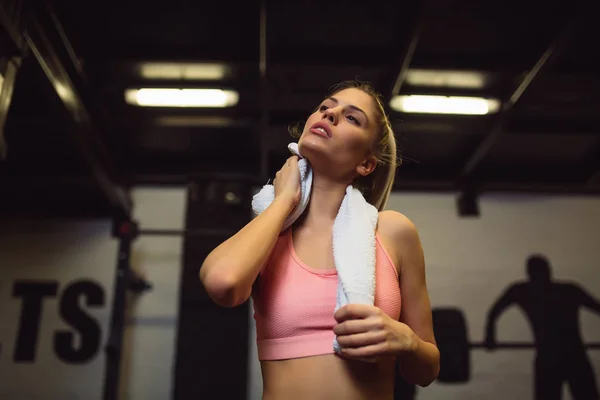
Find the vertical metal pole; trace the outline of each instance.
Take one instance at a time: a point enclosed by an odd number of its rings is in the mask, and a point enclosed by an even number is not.
[[[6,121],[13,95],[17,72],[21,64],[21,57],[11,57],[6,60],[6,64],[3,68],[2,74],[0,77],[0,151],[0,161],[5,159],[7,155],[7,145],[4,133],[4,129],[6,124]]]
[[[135,224],[127,221],[116,226],[116,231],[114,235],[120,239],[117,262],[117,267],[113,292],[113,302],[106,349],[106,358],[104,391],[103,400],[118,400],[120,377],[123,335],[125,326],[126,302],[128,279],[130,272],[130,260],[131,244],[134,237]]]
[[[261,0],[260,5],[260,55],[259,61],[260,83],[261,117],[259,126],[260,150],[260,176],[262,181],[266,181],[268,177],[268,155],[269,149],[267,141],[267,133],[269,126],[269,100],[267,84],[267,0]]]

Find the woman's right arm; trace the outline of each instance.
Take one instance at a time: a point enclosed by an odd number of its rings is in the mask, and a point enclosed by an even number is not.
[[[275,198],[266,210],[252,220],[233,236],[214,249],[206,258],[200,269],[200,278],[210,297],[218,304],[224,307],[233,307],[244,303],[250,296],[253,285],[275,245],[284,223],[286,219],[298,202],[300,195],[299,173],[297,163],[297,157],[290,157],[278,173],[274,182],[275,190]]]

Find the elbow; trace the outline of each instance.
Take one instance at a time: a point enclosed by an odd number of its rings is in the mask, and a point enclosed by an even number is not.
[[[422,374],[419,378],[416,383],[419,386],[424,388],[430,386],[438,378],[440,369],[440,365],[439,352],[438,357],[431,367],[431,369],[426,373]]]
[[[425,388],[431,385],[437,379],[439,371],[439,367],[437,369],[427,372],[422,371],[418,376],[408,376],[404,377],[405,380],[415,385]]]
[[[425,388],[431,385],[435,380],[435,379],[433,380],[426,381],[416,384],[420,387]]]
[[[440,356],[439,351],[436,346],[435,352],[431,352],[424,362],[422,362],[402,368],[402,363],[401,365],[400,372],[402,376],[408,383],[419,386],[424,388],[430,386],[438,378],[440,370]]]
[[[238,306],[248,300],[250,294],[241,288],[239,281],[233,274],[227,272],[221,268],[216,268],[208,269],[203,265],[200,271],[200,279],[209,297],[218,305],[225,308],[230,308]]]
[[[439,366],[438,368],[428,375],[423,377],[424,378],[417,382],[417,385],[421,387],[425,388],[431,385],[437,379],[439,372]]]

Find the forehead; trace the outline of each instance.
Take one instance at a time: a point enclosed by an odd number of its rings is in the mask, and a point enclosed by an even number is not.
[[[341,104],[346,105],[352,105],[358,107],[370,116],[375,114],[375,103],[370,95],[358,89],[352,88],[348,88],[350,89],[345,89],[336,93],[331,96],[337,99]]]

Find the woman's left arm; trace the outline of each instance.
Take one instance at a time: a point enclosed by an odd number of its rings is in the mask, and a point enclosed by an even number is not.
[[[402,377],[410,383],[426,387],[438,377],[440,362],[440,355],[434,337],[431,308],[426,283],[423,251],[417,231],[411,221],[398,212],[387,211],[380,214],[378,229],[388,247],[390,254],[401,270],[399,283],[402,297],[402,308],[400,321],[390,317],[378,307],[364,304],[348,304],[336,311],[335,318],[338,323],[333,327],[343,356],[365,360],[373,360],[380,356],[394,356],[398,358]]]
[[[434,336],[431,307],[426,282],[424,255],[420,239],[415,225],[407,218],[401,214],[391,211],[382,220],[386,222],[388,235],[394,244],[394,252],[397,256],[401,268],[400,281],[400,286],[402,297],[402,307],[400,323],[407,325],[414,333],[414,345],[411,350],[400,352],[398,358],[402,376],[409,382],[422,386],[426,386],[433,382],[438,376],[440,363],[440,356]]]

